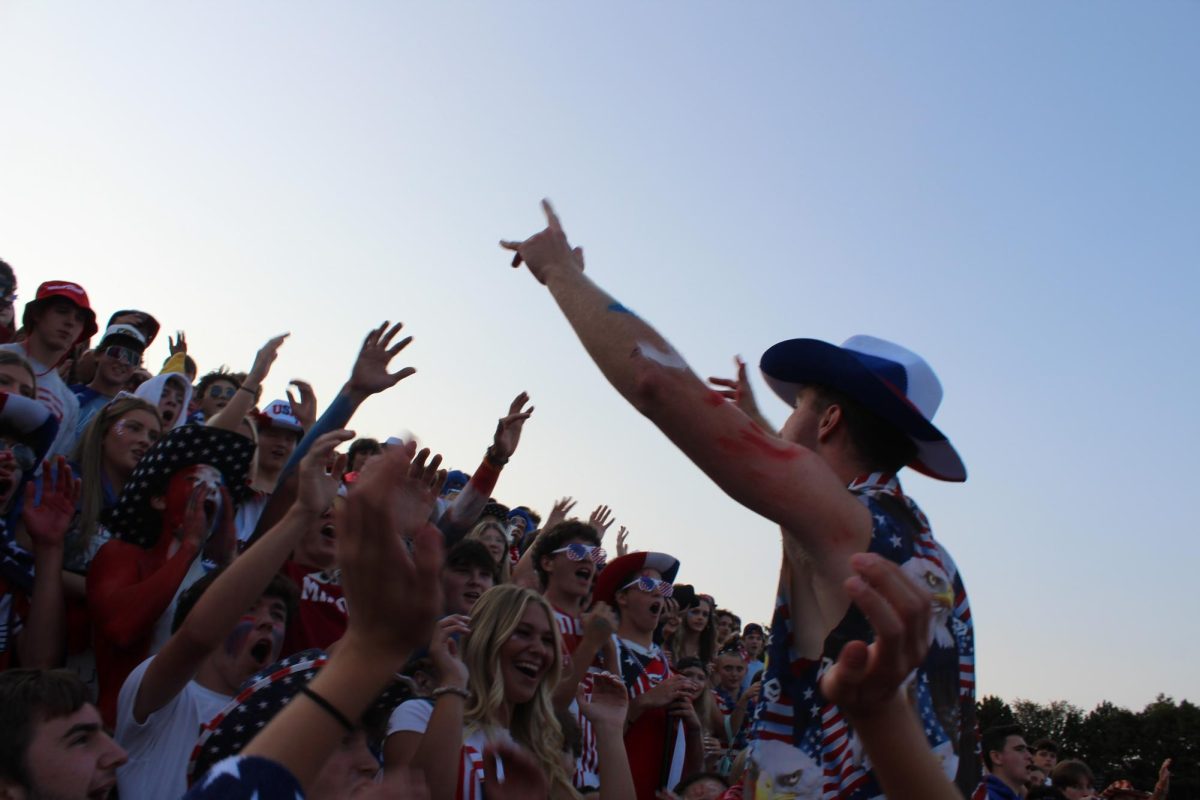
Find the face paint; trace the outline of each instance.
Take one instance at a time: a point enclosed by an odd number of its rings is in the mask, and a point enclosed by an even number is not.
[[[244,615],[226,639],[225,646],[226,653],[229,657],[234,658],[240,653],[255,625],[256,621],[254,617]]]
[[[716,391],[712,390],[707,390],[704,395],[704,400],[709,406],[718,407],[726,402],[726,398]]]
[[[634,349],[632,355],[639,355],[662,366],[678,370],[686,369],[687,365],[681,356],[668,346],[666,351],[660,350],[655,346],[649,343],[641,342]]]
[[[637,315],[618,301],[614,301],[606,308],[609,312],[625,314],[633,317],[637,319]]]
[[[208,489],[200,499],[206,504],[206,512],[211,512],[209,519],[210,531],[221,518],[222,500],[220,488],[224,485],[220,471],[208,465],[201,464],[183,468],[172,475],[168,484],[166,498],[167,506],[164,518],[166,529],[173,532],[181,529],[193,488],[197,485],[204,485]]]

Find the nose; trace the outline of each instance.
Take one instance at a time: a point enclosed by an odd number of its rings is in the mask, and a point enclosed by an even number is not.
[[[114,740],[106,735],[108,747],[103,756],[101,763],[104,769],[115,769],[125,764],[128,760],[128,752],[123,748]]]

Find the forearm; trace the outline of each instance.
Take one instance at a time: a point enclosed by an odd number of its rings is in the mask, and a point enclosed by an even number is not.
[[[232,562],[214,585],[216,591],[203,593],[179,632],[195,646],[207,652],[219,646],[236,625],[239,619],[261,594],[281,567],[305,532],[307,526],[314,522],[316,514],[295,504],[279,523],[266,533],[254,547]]]
[[[626,800],[637,796],[629,764],[628,755],[624,746],[622,726],[618,724],[614,725],[592,723],[596,739],[597,756],[600,785],[600,800]]]
[[[35,572],[29,615],[25,627],[20,656],[22,665],[27,667],[52,669],[60,665],[63,657],[65,632],[65,600],[63,592],[62,573],[63,550],[61,546],[34,548]]]
[[[888,798],[892,800],[961,800],[961,795],[945,774],[929,749],[926,738],[911,707],[898,692],[891,700],[878,706],[867,716],[848,714],[849,720],[873,765],[875,775]]]
[[[101,632],[118,647],[127,648],[147,634],[169,605],[198,552],[196,545],[181,541],[179,550],[158,569],[145,579],[126,584],[120,584],[120,578],[106,580],[103,576],[107,570],[104,565],[98,570],[95,563],[89,574],[88,603],[92,610],[92,619]]]
[[[571,655],[571,670],[558,685],[553,694],[554,707],[559,710],[566,709],[575,698],[580,684],[584,679],[589,669],[603,645],[603,641],[598,642],[586,635]]]
[[[694,384],[699,390],[704,387],[666,340],[651,326],[636,316],[593,282],[581,271],[566,268],[553,271],[548,275],[547,284],[553,297],[592,359],[620,394],[643,413],[650,413],[644,382],[648,372],[672,376],[674,380]]]
[[[268,758],[288,769],[305,789],[309,790],[330,755],[346,735],[346,731],[334,717],[307,697],[296,695],[243,750],[244,755]],[[357,720],[392,677],[395,665],[390,658],[382,658],[347,637],[332,655],[329,662],[309,683],[309,688],[330,703],[350,720]]]
[[[464,699],[448,692],[437,699],[429,724],[413,759],[413,763],[421,766],[428,784],[431,800],[455,800],[457,780],[462,751],[464,724]]]
[[[464,536],[476,522],[493,493],[501,471],[501,467],[493,464],[485,456],[465,487],[454,499],[437,523],[445,538],[446,547],[451,546]]]

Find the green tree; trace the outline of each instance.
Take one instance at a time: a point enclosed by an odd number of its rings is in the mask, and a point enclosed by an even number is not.
[[[1003,700],[993,695],[987,695],[977,702],[977,718],[980,732],[999,725],[1013,724],[1016,720],[1013,711]]]

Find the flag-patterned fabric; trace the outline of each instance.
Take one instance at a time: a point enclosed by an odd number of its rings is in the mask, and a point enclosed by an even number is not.
[[[576,761],[573,783],[577,788],[594,787],[599,786],[598,767],[598,755],[595,734],[590,721],[582,712],[577,702],[573,699],[569,711],[576,719],[581,732],[582,753]],[[583,635],[582,620],[578,617],[554,608],[555,622],[560,632],[563,644],[563,658],[564,670],[571,669],[571,655],[582,641]],[[585,699],[590,699],[592,684],[591,675],[585,675],[581,685]]]
[[[265,758],[232,756],[217,763],[188,791],[183,800],[303,800],[304,794],[295,777],[281,765]]]
[[[663,708],[645,710],[630,726],[625,735],[625,743],[638,800],[653,800],[658,789],[674,787],[682,777],[685,742],[682,723],[672,720]],[[647,649],[629,640],[616,638],[622,678],[631,700],[651,690],[672,675],[668,659],[656,644]]]
[[[871,512],[873,529],[868,551],[888,558],[931,593],[933,615],[931,647],[924,663],[909,677],[906,686],[932,750],[964,795],[969,796],[979,781],[974,701],[974,646],[972,622],[965,588],[952,558],[933,537],[926,517],[911,499],[904,495],[895,476],[876,473],[858,478],[847,487]],[[784,557],[757,716],[752,732],[752,770],[762,799],[773,795],[775,778],[788,775],[793,796],[829,800],[867,800],[883,794],[872,774],[870,762],[840,710],[820,695],[819,677],[836,659],[843,645],[850,640],[873,641],[873,633],[864,615],[853,605],[826,641],[820,659],[803,659],[793,651],[789,565]],[[807,788],[797,793],[797,780]]]

